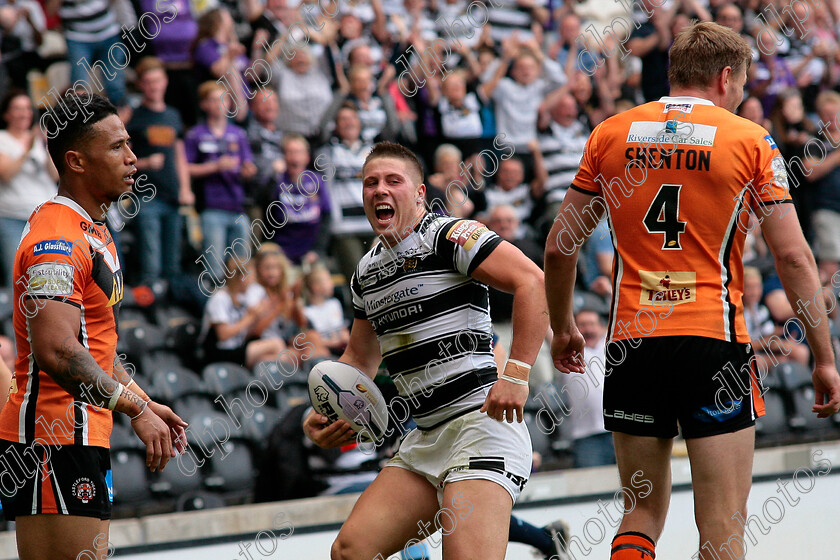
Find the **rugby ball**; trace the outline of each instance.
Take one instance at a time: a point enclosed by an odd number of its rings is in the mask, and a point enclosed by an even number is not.
[[[387,408],[384,397],[370,378],[353,366],[339,361],[322,361],[313,366],[309,374],[308,383],[311,403],[318,412],[328,417],[331,422],[342,419],[348,422],[356,433],[358,442],[380,442],[384,437],[388,419]]]

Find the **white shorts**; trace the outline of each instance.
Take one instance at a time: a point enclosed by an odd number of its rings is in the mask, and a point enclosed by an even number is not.
[[[840,214],[834,211],[821,209],[823,210],[816,210],[812,215],[812,225],[815,235],[814,252],[819,260],[826,261],[836,262],[840,261]]]
[[[493,481],[505,488],[515,503],[530,474],[532,459],[531,439],[525,422],[500,422],[476,410],[454,419],[432,430],[423,431],[416,428],[408,433],[401,443],[398,452],[386,465],[403,468],[424,476],[438,490],[438,501],[442,506],[443,490],[445,484],[470,479],[481,479]]]

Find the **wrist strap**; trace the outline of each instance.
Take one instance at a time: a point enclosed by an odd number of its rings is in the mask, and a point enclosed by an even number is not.
[[[132,378],[131,377],[129,381],[126,385],[125,383],[124,389],[125,387],[126,389],[131,386],[134,383],[134,379]]]
[[[524,362],[518,360],[512,359],[508,359],[507,363],[509,364],[513,364],[521,367],[524,368],[529,371],[531,370],[532,366]]]
[[[138,418],[145,411],[148,406],[149,401],[144,401],[144,403],[141,408],[137,415],[136,415],[130,419],[132,422]]]
[[[114,391],[109,400],[107,406],[108,409],[112,411],[114,410],[119,398],[121,395],[125,387],[119,382],[117,387]]]
[[[527,385],[529,385],[528,381],[521,379],[516,378],[503,374],[499,376],[499,380],[500,379],[519,385],[529,386]]]
[[[523,362],[513,359],[509,359],[505,366],[503,373],[505,376],[515,378],[524,383],[521,384],[527,384],[530,374],[531,366]]]

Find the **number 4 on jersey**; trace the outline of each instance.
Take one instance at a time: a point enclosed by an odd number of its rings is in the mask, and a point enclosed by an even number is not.
[[[644,225],[649,233],[664,233],[663,250],[681,250],[680,235],[685,231],[687,222],[679,221],[679,196],[682,185],[663,184],[653,200],[643,220]]]

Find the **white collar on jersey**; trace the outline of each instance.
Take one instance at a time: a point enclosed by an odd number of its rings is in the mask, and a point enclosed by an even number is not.
[[[664,96],[657,101],[664,104],[691,104],[715,106],[713,102],[707,99],[690,96],[680,96],[676,97]]]
[[[85,220],[96,223],[82,207],[75,201],[67,197],[59,195],[56,195],[52,200],[53,202],[64,205],[72,209],[81,215]]]

